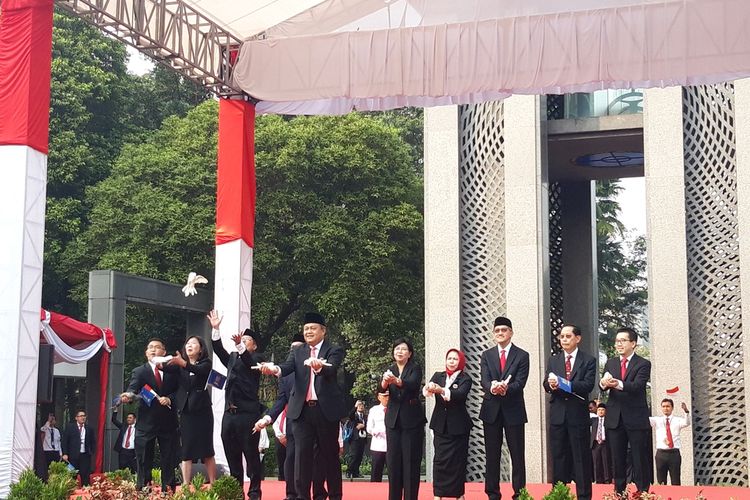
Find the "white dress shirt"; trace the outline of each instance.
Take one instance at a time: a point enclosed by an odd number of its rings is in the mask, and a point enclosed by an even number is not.
[[[666,450],[671,448],[667,445],[666,416],[659,416],[657,417],[649,417],[651,427],[655,429],[656,449]],[[672,434],[673,448],[675,449],[679,449],[681,444],[680,437],[680,432],[682,429],[690,426],[690,420],[691,419],[672,415],[669,417],[671,436]]]
[[[134,443],[135,439],[135,424],[129,425],[126,424],[127,428],[124,429],[123,437],[121,445],[123,449],[131,450],[135,449]],[[131,431],[128,435],[128,428]]]
[[[366,428],[368,433],[372,436],[370,444],[370,451],[385,452],[387,451],[385,419],[385,406],[378,404],[369,410]]]
[[[54,451],[61,452],[61,437],[60,432],[57,428],[49,426],[46,422],[40,429],[44,434],[43,443],[43,451]]]

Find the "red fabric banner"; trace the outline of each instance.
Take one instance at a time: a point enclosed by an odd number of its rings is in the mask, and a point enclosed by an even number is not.
[[[53,6],[53,0],[3,0],[0,18],[0,145],[26,145],[46,154],[48,150],[48,142]]]
[[[248,246],[253,247],[256,186],[254,158],[254,132],[255,106],[245,101],[221,99],[219,109],[218,165],[217,182],[216,231],[216,244],[221,245],[241,238]]]

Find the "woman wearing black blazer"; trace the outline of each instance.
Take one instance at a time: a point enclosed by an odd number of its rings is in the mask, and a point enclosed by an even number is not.
[[[395,363],[384,373],[381,383],[382,388],[388,390],[390,396],[385,417],[387,447],[386,460],[389,476],[389,500],[416,500],[418,496],[423,443],[423,427],[426,422],[423,406],[419,398],[422,381],[422,369],[413,357],[413,346],[408,340],[401,338],[394,341],[392,352]]]
[[[465,355],[457,349],[450,349],[446,355],[446,370],[435,373],[423,390],[425,397],[435,396],[435,406],[430,423],[433,434],[435,452],[433,462],[433,491],[436,499],[446,497],[464,499],[465,489],[469,434],[473,424],[466,407],[466,400],[473,381],[465,372]]]
[[[213,482],[216,472],[213,443],[213,415],[210,396],[206,388],[206,382],[212,368],[212,362],[208,355],[205,343],[201,337],[192,336],[187,339],[181,352],[177,352],[169,362],[167,370],[179,372],[180,378],[179,386],[176,396],[176,408],[180,416],[180,428],[182,447],[182,475],[184,484],[189,483],[193,460],[202,459],[206,469],[209,482]]]

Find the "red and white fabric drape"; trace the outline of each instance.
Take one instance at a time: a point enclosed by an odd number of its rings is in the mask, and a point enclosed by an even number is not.
[[[99,363],[100,395],[97,408],[98,422],[96,431],[97,437],[97,448],[95,468],[95,472],[101,472],[103,467],[104,433],[104,425],[106,421],[107,397],[110,357],[111,353],[117,346],[114,334],[109,328],[101,328],[93,324],[81,322],[64,315],[42,309],[40,320],[40,331],[45,341],[55,347],[55,362],[83,363],[91,359],[101,351],[102,354]]]

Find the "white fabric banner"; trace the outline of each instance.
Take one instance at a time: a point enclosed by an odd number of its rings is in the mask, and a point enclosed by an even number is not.
[[[85,362],[92,358],[103,347],[109,350],[105,340],[104,332],[102,330],[102,338],[96,341],[90,343],[77,346],[70,346],[65,343],[50,326],[50,313],[45,310],[45,319],[41,321],[40,326],[41,331],[46,341],[50,344],[54,346],[56,362],[58,362],[58,358],[62,361],[75,364]]]
[[[424,106],[473,103],[499,99],[511,94],[533,94],[586,92],[607,88],[641,88],[714,83],[750,76],[750,3],[746,0],[699,0],[633,1],[607,0],[594,10],[590,1],[550,2],[532,1],[532,14],[498,17],[486,9],[487,3],[479,0],[472,3],[483,8],[462,16],[455,7],[441,16],[422,14],[420,25],[385,29],[350,31],[250,40],[244,42],[233,75],[235,84],[260,101],[256,109],[262,113],[313,114],[334,114],[357,110],[381,110],[404,106]],[[460,19],[437,24],[436,19]],[[517,12],[525,12],[517,1]],[[549,12],[552,3],[558,11]],[[358,27],[355,22],[344,28]]]

